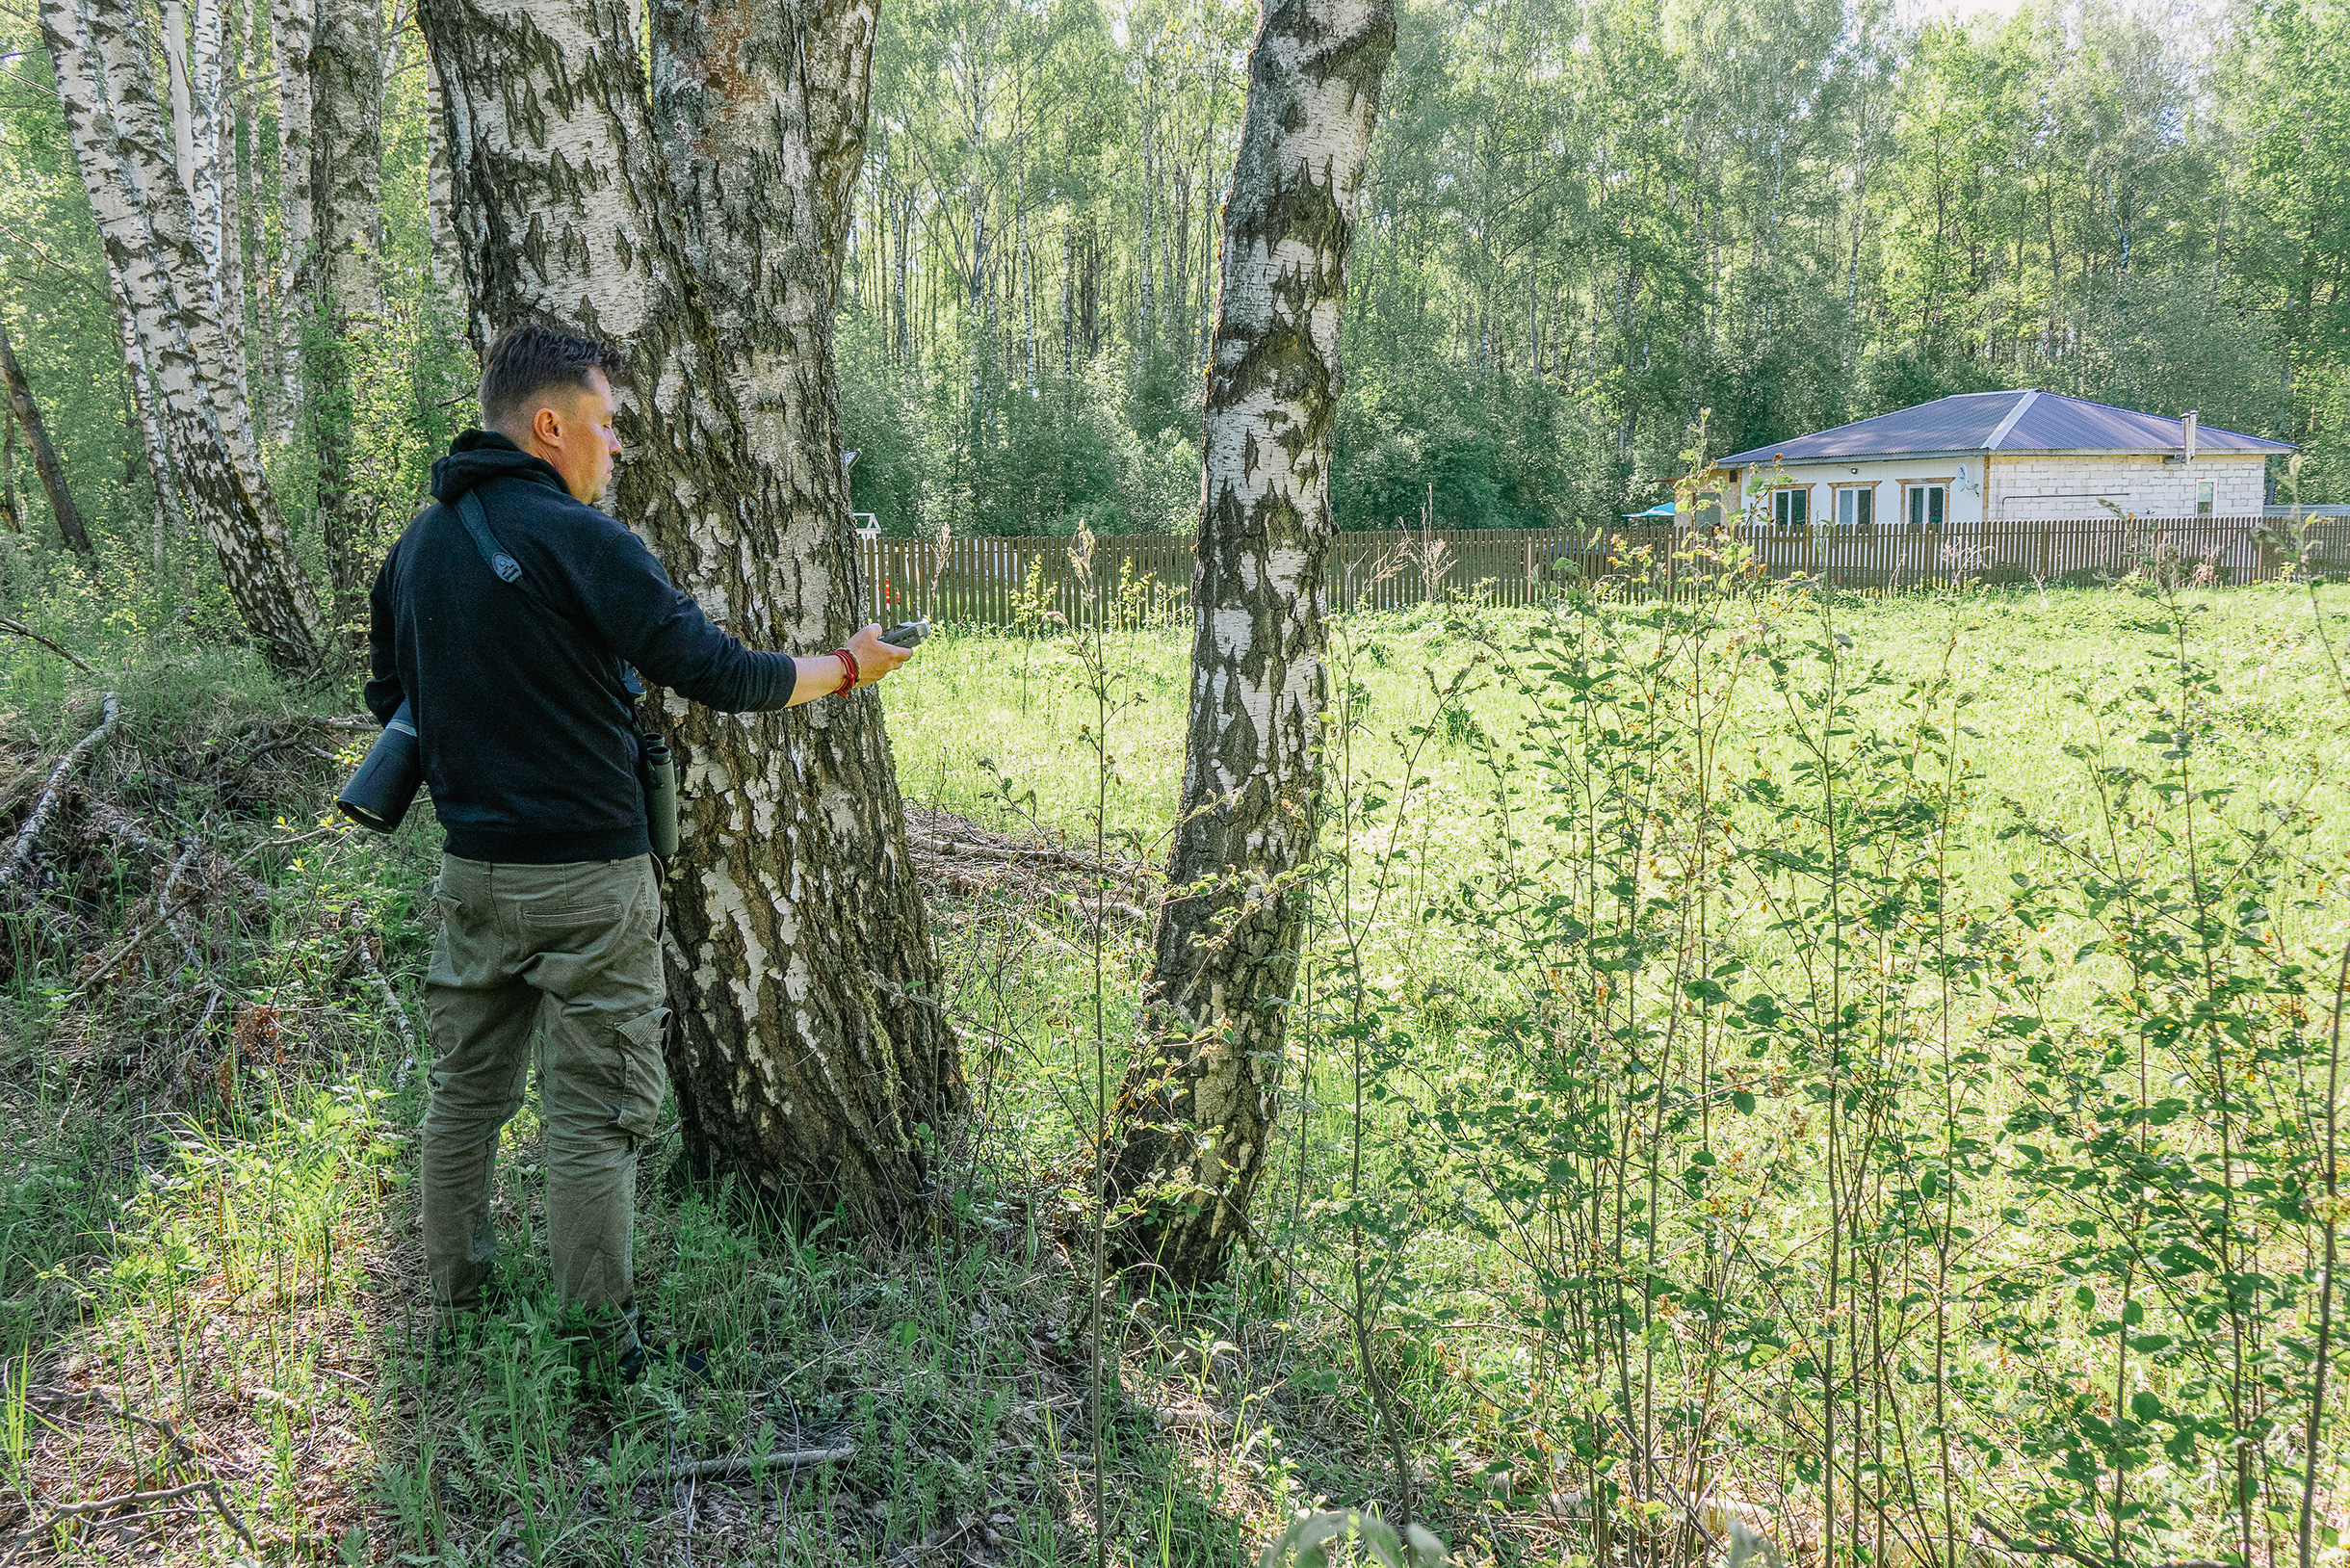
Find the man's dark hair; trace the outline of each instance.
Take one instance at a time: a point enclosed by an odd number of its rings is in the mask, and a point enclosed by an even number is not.
[[[609,376],[610,351],[598,341],[535,323],[509,327],[493,342],[485,357],[479,397],[483,426],[498,430],[509,421],[535,412],[529,401],[552,387],[566,386],[592,391],[589,371],[603,369]]]

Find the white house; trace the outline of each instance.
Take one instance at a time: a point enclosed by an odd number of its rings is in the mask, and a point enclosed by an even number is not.
[[[1960,394],[1720,458],[1752,528],[1833,536],[2000,534],[1987,523],[2108,519],[2119,511],[2151,518],[2259,518],[2266,497],[2265,459],[2294,450],[2288,443],[2206,427],[2199,429],[2194,413],[2172,419],[2047,392],[2027,389]]]

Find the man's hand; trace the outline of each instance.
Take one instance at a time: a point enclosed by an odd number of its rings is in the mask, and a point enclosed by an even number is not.
[[[862,627],[850,640],[848,647],[858,667],[860,685],[872,684],[896,669],[913,656],[913,651],[881,640],[882,628],[876,623]]]
[[[912,655],[912,651],[882,641],[878,624],[867,624],[852,637],[847,648],[858,666],[858,685],[870,685],[900,666]],[[787,706],[796,706],[842,691],[848,674],[838,657],[830,653],[795,658],[796,683]]]

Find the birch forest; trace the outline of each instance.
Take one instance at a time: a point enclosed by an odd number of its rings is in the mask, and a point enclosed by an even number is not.
[[[1960,390],[2033,384],[2300,442],[2305,501],[2349,497],[2350,30],[2327,0],[2271,0],[2168,13],[2094,1],[1956,20],[1797,0],[1749,5],[1512,0],[1405,7],[1354,245],[1332,494],[1339,526],[1570,526],[1647,506],[1662,495],[1702,408],[1714,448],[1728,451]],[[0,200],[12,405],[5,517],[63,547],[118,556],[208,617],[242,619],[291,668],[354,613],[354,595],[465,408],[473,363],[424,40],[406,0],[181,0],[152,14],[84,2],[12,13]],[[1218,206],[1240,126],[1250,8],[1214,1],[914,0],[879,10],[869,136],[850,213],[836,336],[854,507],[888,535],[1188,532],[1198,508],[1201,379],[1214,309]]]

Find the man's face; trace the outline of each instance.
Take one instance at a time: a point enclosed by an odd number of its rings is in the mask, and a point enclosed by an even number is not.
[[[530,449],[556,468],[576,499],[592,506],[603,498],[620,444],[614,428],[615,409],[610,382],[602,370],[590,368],[588,388],[561,388],[561,397],[552,397],[532,415]]]

